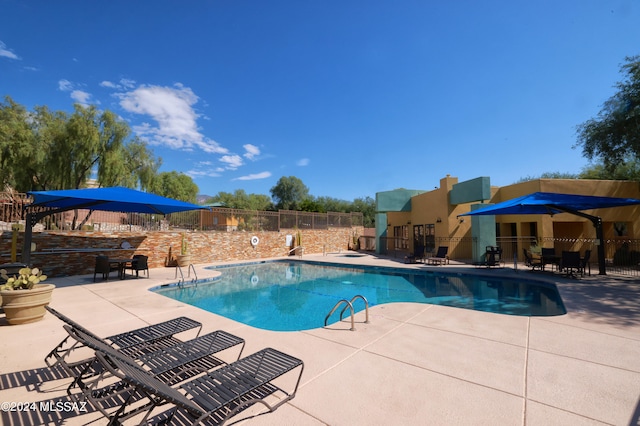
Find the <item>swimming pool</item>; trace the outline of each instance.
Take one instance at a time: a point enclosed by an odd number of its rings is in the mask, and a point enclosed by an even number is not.
[[[296,261],[270,261],[217,268],[223,273],[219,279],[186,287],[173,286],[153,289],[157,293],[232,319],[257,328],[279,331],[297,331],[322,327],[326,316],[340,299],[350,300],[356,295],[362,295],[368,300],[369,306],[397,302],[413,302],[442,305],[504,314],[526,316],[549,316],[566,314],[566,310],[555,286],[532,281],[485,277],[469,274],[451,274],[395,268],[366,267]],[[360,299],[354,302],[355,312],[364,310],[364,304]],[[340,308],[330,317],[329,325],[339,320]]]

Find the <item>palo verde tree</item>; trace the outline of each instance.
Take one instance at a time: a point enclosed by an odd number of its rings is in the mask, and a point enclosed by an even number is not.
[[[621,82],[617,83],[617,92],[605,102],[597,117],[579,125],[577,129],[578,141],[576,145],[582,147],[584,156],[590,160],[594,159],[602,161],[606,171],[611,172],[628,161],[640,158],[640,56],[626,57],[626,62],[621,67],[621,72],[627,77]]]

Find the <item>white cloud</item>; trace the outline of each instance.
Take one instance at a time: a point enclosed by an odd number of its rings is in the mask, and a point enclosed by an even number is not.
[[[195,178],[206,177],[217,177],[221,176],[220,171],[218,170],[208,170],[204,171],[200,170],[191,170],[186,172],[185,173],[185,174],[195,179]]]
[[[260,149],[257,147],[251,144],[246,144],[242,146],[246,151],[244,155],[244,157],[250,160],[254,160],[256,157],[260,155]]]
[[[103,82],[99,83],[99,86],[107,88],[118,88],[118,84],[117,86],[115,83],[108,81],[101,81]]]
[[[73,83],[68,80],[64,79],[58,81],[58,87],[60,91],[69,91],[73,90]]]
[[[20,60],[22,59],[6,47],[5,42],[4,44],[1,40],[0,43],[0,57],[5,57],[9,59]]]
[[[92,95],[90,93],[80,90],[73,90],[70,95],[72,99],[78,103],[82,104],[83,106],[87,106],[91,103],[91,99]]]
[[[128,112],[148,116],[155,121],[156,126],[146,123],[132,127],[134,131],[147,140],[150,144],[163,145],[175,149],[191,150],[196,147],[208,153],[227,154],[228,150],[220,145],[215,141],[206,137],[200,133],[197,124],[198,115],[192,107],[198,102],[198,98],[191,89],[177,83],[174,87],[143,85],[134,90],[116,95],[120,98],[120,105]],[[119,82],[123,85],[129,85],[135,83],[131,80],[123,79]]]
[[[272,176],[271,172],[266,171],[259,173],[255,174],[251,174],[234,179],[232,180],[256,180],[268,178]]]
[[[303,158],[299,160],[296,163],[297,166],[307,166],[310,162],[311,161],[307,158]]]
[[[130,79],[122,78],[117,84],[111,81],[105,80],[98,84],[102,87],[113,89],[122,90],[134,89],[136,81]]]
[[[231,170],[235,170],[236,169],[240,166],[244,164],[242,158],[238,155],[234,154],[232,155],[225,155],[220,158],[220,161],[227,164],[226,168]]]

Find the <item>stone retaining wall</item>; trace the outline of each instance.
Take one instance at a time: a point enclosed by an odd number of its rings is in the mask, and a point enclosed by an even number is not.
[[[148,255],[150,268],[167,266],[180,252],[183,233],[162,231],[141,232],[52,231],[33,232],[33,241],[37,246],[31,257],[32,265],[39,267],[52,277],[93,273],[96,255],[106,255],[112,258],[129,258],[136,254]],[[188,232],[184,233],[192,263],[197,264],[228,261],[253,260],[263,258],[287,256],[290,248],[286,246],[286,234],[292,235],[295,242],[296,230],[276,232]],[[364,227],[332,228],[325,230],[300,230],[304,253],[334,252],[348,249],[352,244],[354,234],[358,237],[364,234]],[[1,263],[10,263],[10,259],[12,232],[1,233],[0,240]],[[18,262],[20,259],[23,233],[19,233],[18,242]],[[126,250],[120,248],[123,242],[127,242],[134,248]],[[250,243],[253,236],[258,237],[259,242],[255,247]]]

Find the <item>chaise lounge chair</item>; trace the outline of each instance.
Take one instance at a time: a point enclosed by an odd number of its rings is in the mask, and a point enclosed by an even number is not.
[[[434,257],[430,257],[425,259],[428,264],[437,265],[442,265],[446,263],[448,264],[449,263],[449,259],[447,255],[448,251],[448,246],[439,246],[436,254]]]
[[[173,336],[186,331],[197,329],[197,338],[202,328],[201,323],[185,317],[179,317],[171,320],[110,336],[104,339],[106,343],[125,354],[134,357],[164,347],[174,346],[182,341]],[[84,347],[83,343],[73,339],[69,335],[49,352],[45,358],[45,363],[50,367],[61,366],[69,374],[74,375],[78,374],[78,368],[82,368],[87,360],[69,362],[69,356],[74,350]],[[100,338],[87,329],[51,307],[46,305],[46,309],[73,329],[78,330],[99,340]]]
[[[173,346],[144,354],[136,360],[118,351],[102,340],[66,325],[64,327],[71,337],[97,352],[143,369],[167,385],[174,385],[227,364],[218,354],[239,345],[240,351],[232,360],[239,360],[246,343],[243,339],[223,331],[219,330]],[[119,379],[113,380],[110,373],[102,368],[102,364],[94,357],[74,379],[67,389],[68,395],[76,401],[89,401],[106,416],[109,417],[108,407],[113,406],[113,401],[129,400],[129,404],[142,398],[131,385]],[[142,410],[138,408],[128,414],[132,415]],[[76,388],[81,392],[73,392]]]
[[[217,424],[223,424],[229,419],[253,404],[260,403],[266,406],[271,413],[280,406],[295,397],[305,365],[301,360],[271,348],[267,348],[206,374],[186,382],[176,389],[159,380],[140,367],[103,353],[96,352],[96,357],[111,374],[134,387],[136,391],[146,396],[148,401],[144,406],[145,413],[142,419],[135,419],[140,424],[146,423],[154,408],[169,404],[174,406],[167,412],[162,413],[164,424],[174,424],[177,418],[181,419],[180,424],[190,424],[195,425],[211,419]],[[129,401],[125,400],[118,410],[108,416],[111,424],[118,424],[123,420],[143,412],[140,406],[133,407],[133,411],[126,412]],[[297,367],[301,367],[292,391],[287,391],[273,382]],[[93,406],[102,403],[89,395],[90,400]],[[270,403],[265,400],[272,395],[280,398]]]

